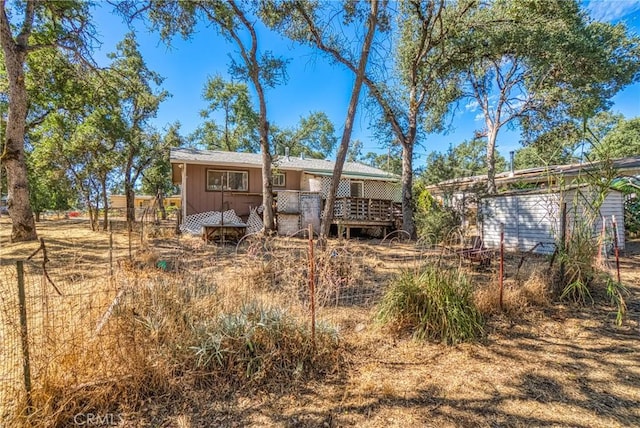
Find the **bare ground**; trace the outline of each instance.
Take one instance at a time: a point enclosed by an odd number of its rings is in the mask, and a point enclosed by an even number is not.
[[[439,426],[557,426],[590,427],[640,426],[640,241],[627,242],[627,250],[621,259],[622,281],[629,289],[627,317],[621,328],[615,325],[614,308],[603,299],[587,305],[559,303],[491,316],[488,321],[486,338],[478,343],[451,346],[418,342],[381,332],[371,321],[371,309],[352,309],[347,313],[332,314],[331,319],[340,325],[348,360],[340,372],[321,380],[312,380],[295,386],[283,385],[267,390],[234,392],[222,400],[213,398],[208,390],[186,388],[180,397],[154,397],[124,417],[123,426],[197,427],[202,426]],[[107,268],[108,234],[89,232],[86,221],[46,221],[39,225],[39,233],[45,240],[52,263],[74,263],[75,269],[87,275],[103,275]],[[229,256],[236,249],[202,245],[197,239],[167,238],[152,243],[160,254],[168,256],[176,252],[224,268],[234,263]],[[364,241],[360,244],[378,255],[375,280],[384,281],[393,273],[393,258],[409,247],[376,245]],[[8,223],[3,219],[0,223],[0,264],[26,257],[38,248],[38,243],[8,244]],[[116,234],[116,257],[123,257],[129,252],[126,232]],[[483,286],[495,280],[495,274],[475,274],[475,282]]]

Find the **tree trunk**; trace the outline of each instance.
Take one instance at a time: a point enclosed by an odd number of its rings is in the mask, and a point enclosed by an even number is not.
[[[101,184],[101,191],[103,203],[103,225],[102,229],[103,231],[107,231],[108,230],[109,204],[108,206],[109,201],[108,200],[106,180],[103,180]]]
[[[337,190],[339,185],[344,164],[347,154],[352,132],[353,124],[362,87],[371,46],[377,25],[378,11],[378,4],[377,0],[372,0],[367,25],[367,32],[360,55],[356,77],[352,91],[341,142],[339,147],[332,177],[331,184],[325,205],[320,233],[320,240],[321,244],[325,243],[328,236],[333,218]]]
[[[261,124],[261,132],[260,141],[262,156],[262,169],[263,191],[263,204],[264,208],[263,215],[263,224],[266,232],[274,231],[275,223],[273,190],[271,172],[271,157],[268,140],[268,125],[265,120],[265,124]]]
[[[167,215],[166,210],[164,204],[164,193],[162,189],[158,189],[156,198],[158,202],[159,208],[161,214],[161,218],[162,220],[166,220],[167,219]]]
[[[486,155],[487,169],[487,191],[490,196],[496,193],[495,174],[496,176],[495,165],[495,147],[498,131],[497,127],[489,126],[487,132],[487,151]]]
[[[91,199],[90,192],[87,191],[85,194],[85,201],[87,209],[87,212],[89,216],[91,230],[95,232],[97,229],[96,225],[94,220],[93,207]]]
[[[134,223],[136,219],[135,218],[135,193],[132,184],[126,181],[125,185],[126,207],[126,219],[128,223]]]
[[[28,102],[24,72],[24,65],[26,57],[26,36],[16,44],[12,37],[3,1],[0,8],[0,42],[3,49],[5,64],[9,85],[8,97],[9,101],[9,110],[5,138],[5,147],[2,159],[7,175],[7,204],[12,224],[11,242],[28,241],[37,239],[35,222],[30,202],[24,146]]]
[[[412,187],[413,179],[413,172],[412,167],[414,143],[407,144],[403,144],[402,159],[402,212],[403,218],[402,229],[408,233],[410,239],[416,239],[416,234],[415,225],[413,217],[414,210],[413,201],[413,191]]]

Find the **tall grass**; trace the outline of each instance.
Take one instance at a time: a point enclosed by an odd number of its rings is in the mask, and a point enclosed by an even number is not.
[[[393,280],[387,292],[378,306],[376,317],[377,321],[398,331],[411,331],[414,338],[420,340],[432,340],[452,344],[475,340],[483,335],[483,318],[473,302],[473,290],[468,280],[460,271],[428,266],[419,271],[405,271]]]
[[[195,366],[198,370],[214,377],[240,382],[249,381],[254,384],[259,383],[299,379],[304,375],[334,370],[340,357],[337,348],[338,339],[336,331],[326,326],[318,326],[314,345],[308,324],[304,324],[281,308],[270,307],[257,302],[250,302],[240,308],[237,312],[222,314],[214,320],[202,323],[195,328],[196,343],[192,348],[195,359]]]
[[[557,286],[561,291],[560,298],[585,303],[588,301],[593,301],[590,290],[593,282],[596,277],[596,261],[598,246],[596,241],[593,236],[591,222],[576,222],[572,232],[565,243],[565,248],[560,250],[558,259],[560,267],[556,275],[558,283]]]
[[[93,319],[104,320],[99,323],[85,321],[69,327],[70,335],[58,334],[53,338],[56,352],[44,371],[38,371],[34,379],[33,412],[23,425],[46,426],[71,426],[75,415],[82,413],[106,414],[112,412],[135,411],[141,403],[167,397],[178,397],[189,391],[215,384],[217,389],[210,391],[212,398],[238,388],[253,388],[276,384],[281,388],[338,370],[342,356],[336,331],[325,325],[317,325],[315,341],[312,341],[308,315],[292,301],[289,305],[275,293],[265,294],[240,278],[220,278],[213,272],[173,275],[156,271],[130,271],[122,274],[130,276],[127,287],[114,301],[113,294],[104,294],[105,300],[92,302]]]

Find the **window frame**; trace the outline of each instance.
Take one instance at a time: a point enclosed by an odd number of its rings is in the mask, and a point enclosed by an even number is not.
[[[272,172],[272,183],[274,187],[286,187],[286,173],[282,172]],[[282,184],[276,184],[275,179],[276,176],[281,176],[282,178]]]
[[[207,169],[206,172],[205,191],[210,192],[249,192],[249,171],[245,170],[229,170]],[[246,184],[246,189],[232,189],[228,188],[229,178],[229,173],[239,174],[243,174],[242,184]],[[209,181],[210,173],[216,173],[221,174],[222,178],[222,183],[219,188],[210,188]],[[228,184],[225,186],[224,184]]]
[[[350,196],[353,198],[363,198],[364,196],[364,180],[350,180]],[[361,195],[359,196],[354,196],[352,193],[353,187],[352,187],[354,184],[359,187]]]

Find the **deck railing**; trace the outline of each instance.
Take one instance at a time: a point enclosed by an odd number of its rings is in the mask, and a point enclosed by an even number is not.
[[[394,202],[390,200],[365,198],[360,198],[348,197],[346,198],[338,198],[335,203],[334,208],[334,220],[352,220],[375,221],[394,221],[396,208]]]

